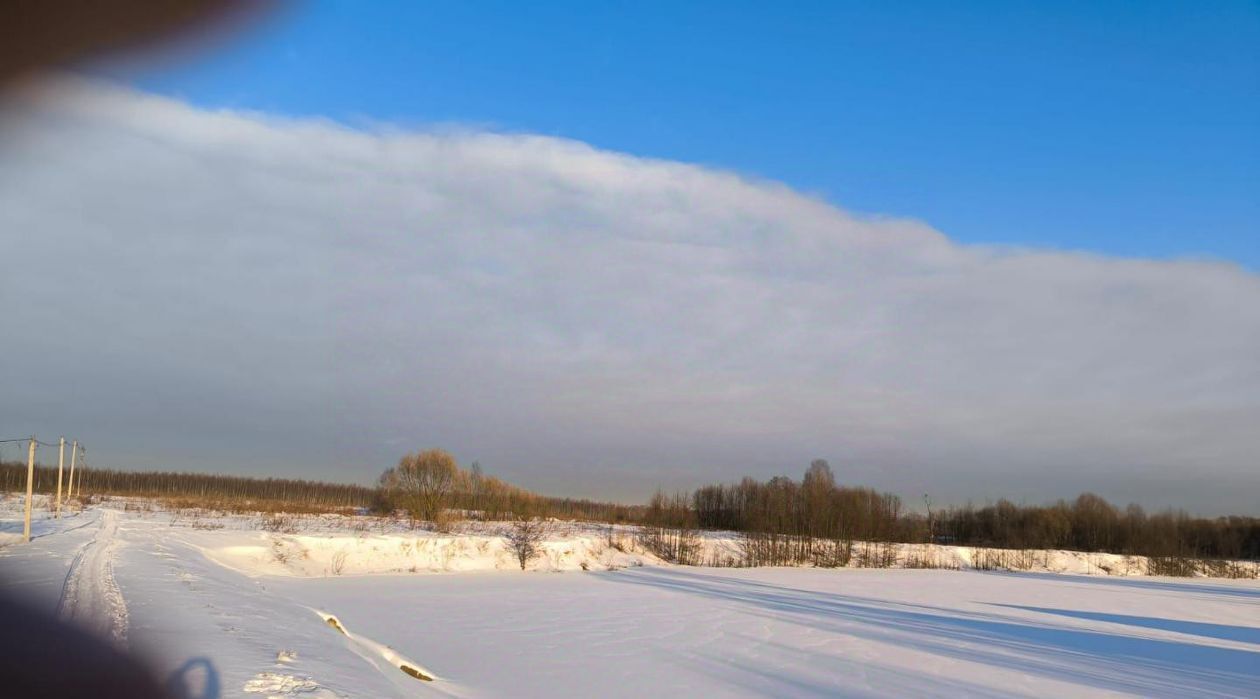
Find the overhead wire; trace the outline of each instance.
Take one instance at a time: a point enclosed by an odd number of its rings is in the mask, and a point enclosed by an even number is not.
[[[56,447],[60,446],[60,443],[53,443],[45,442],[36,438],[30,437],[21,437],[23,438],[4,439],[0,439],[0,443],[28,442],[33,441],[38,445],[50,447]],[[85,450],[83,444],[79,444],[78,448],[81,454]]]

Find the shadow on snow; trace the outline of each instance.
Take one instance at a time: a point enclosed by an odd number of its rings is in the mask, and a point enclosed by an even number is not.
[[[851,636],[957,659],[1107,690],[1152,695],[1218,694],[1260,696],[1260,652],[1041,624],[1025,618],[972,612],[789,588],[766,583],[662,568],[644,568],[601,575],[606,581],[639,585],[741,605],[755,614],[828,632]],[[1164,620],[1147,619],[1149,629]],[[930,688],[939,678],[924,677]],[[1189,593],[1202,586],[1187,585]]]
[[[1086,611],[1003,604],[993,604],[992,606],[1018,609],[1046,614],[1168,631],[1209,638],[1255,644],[1260,644],[1260,628],[1161,618]],[[1260,611],[1256,615],[1260,619]]]

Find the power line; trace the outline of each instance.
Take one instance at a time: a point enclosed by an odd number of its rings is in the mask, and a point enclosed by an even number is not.
[[[64,466],[64,453],[65,441],[64,437],[60,438],[59,443],[50,443],[41,441],[33,436],[21,438],[0,439],[0,444],[27,442],[28,446],[25,507],[23,529],[23,537],[26,542],[31,541],[31,524],[33,497],[33,487],[35,478],[36,456],[36,446],[60,447],[58,466],[57,514],[60,517],[61,499],[62,470]],[[76,457],[81,454],[85,456],[86,450],[76,439],[72,447],[71,486],[72,488]],[[78,476],[81,485],[82,476],[87,466],[85,457],[83,467],[79,469]]]
[[[58,443],[50,443],[44,442],[33,437],[25,437],[21,438],[0,440],[0,442],[8,443],[11,442],[24,442],[33,441],[37,444],[43,446],[50,446],[48,447],[58,446]]]
[[[21,437],[23,438],[5,439],[0,439],[0,443],[17,443],[33,441],[40,446],[51,447],[56,447],[60,446],[59,443],[48,443],[32,437]],[[85,450],[84,446],[80,443],[79,447],[80,453],[84,452]]]

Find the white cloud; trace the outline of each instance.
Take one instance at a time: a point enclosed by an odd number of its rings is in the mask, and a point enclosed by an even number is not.
[[[1085,254],[958,245],[920,222],[855,216],[777,185],[683,164],[620,155],[553,138],[469,132],[362,132],[332,124],[196,109],[171,100],[69,80],[11,102],[0,127],[0,237],[9,263],[0,281],[5,326],[0,423],[18,431],[90,433],[102,459],[123,465],[217,468],[366,480],[408,446],[444,445],[509,477],[544,490],[634,498],[654,487],[802,470],[811,456],[830,457],[842,476],[914,495],[928,490],[954,500],[1009,495],[1037,500],[1094,488],[1115,499],[1254,511],[1260,419],[1260,278],[1227,263],[1109,258]]]

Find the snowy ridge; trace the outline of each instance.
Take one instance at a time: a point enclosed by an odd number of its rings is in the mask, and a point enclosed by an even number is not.
[[[501,536],[493,534],[340,535],[336,534],[258,534],[243,536],[218,531],[216,536],[193,536],[207,558],[245,574],[311,577],[400,573],[501,571],[520,570],[519,564]],[[554,537],[543,543],[541,556],[529,563],[528,569],[554,572],[588,570],[602,570],[662,564],[660,559],[640,549],[631,541],[620,541],[612,546],[598,534],[568,534]]]
[[[409,527],[405,521],[363,516],[325,515],[276,516],[286,521],[281,531],[268,531],[268,516],[217,513],[201,510],[163,511],[144,499],[111,499],[110,508],[120,506],[157,526],[170,527],[171,533],[219,565],[252,576],[275,576],[308,578],[363,575],[519,571],[519,564],[504,538],[509,523],[465,521],[457,524],[447,533]],[[1109,553],[1038,549],[1016,550],[934,544],[885,543],[854,541],[848,568],[915,568],[968,569],[1112,576],[1146,576],[1150,569],[1148,557]],[[540,555],[528,563],[527,570],[548,572],[597,571],[670,564],[642,546],[635,526],[552,521]],[[742,540],[738,532],[697,532],[696,550],[691,560],[707,567],[741,567],[743,556]],[[1260,578],[1260,561],[1229,561],[1224,568],[1196,570],[1194,577],[1221,577]],[[37,537],[56,530],[70,531],[85,525],[45,520],[36,522]]]
[[[468,525],[462,533],[441,534],[428,532],[351,535],[334,531],[290,534],[221,531],[190,533],[190,539],[214,562],[249,575],[303,577],[495,571],[519,571],[519,564],[497,531],[499,524]],[[1144,576],[1148,570],[1146,557],[1062,550],[1008,550],[960,546],[855,542],[849,568],[906,568],[985,569],[1085,575]],[[638,544],[633,528],[619,527],[611,538],[605,525],[572,525],[554,530],[542,546],[542,554],[528,564],[528,570],[551,572],[613,570],[632,567],[670,565]],[[696,560],[708,566],[739,567],[742,545],[737,533],[707,532],[700,535]],[[1245,577],[1260,577],[1260,562],[1236,562],[1236,569]],[[882,557],[884,564],[871,562]]]

